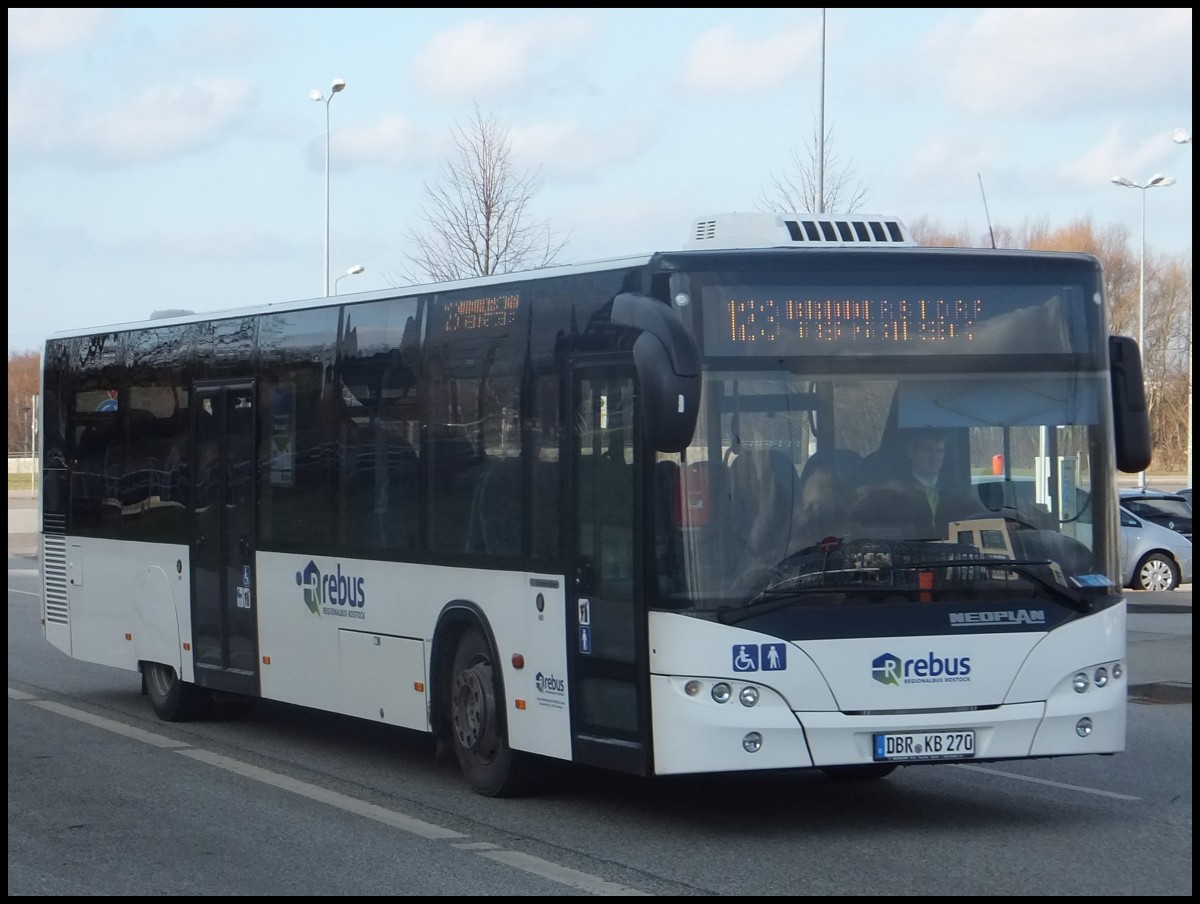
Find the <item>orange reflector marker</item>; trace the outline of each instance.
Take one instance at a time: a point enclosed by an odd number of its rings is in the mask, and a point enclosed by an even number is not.
[[[515,703],[515,708],[519,710],[526,710],[526,701],[523,699],[517,699],[513,702]]]
[[[269,655],[265,655],[261,658],[264,665],[271,665],[271,660]]]
[[[420,693],[424,693],[425,689],[425,684],[422,682],[416,681],[413,686],[415,691]]]
[[[524,655],[519,653],[514,653],[512,656],[512,664],[515,669],[523,669],[525,665]]]
[[[918,582],[921,592],[919,597],[921,602],[929,602],[933,599],[931,592],[933,588],[934,578],[932,571],[920,571],[918,574]]]
[[[124,638],[128,641],[132,640],[132,636],[130,632],[126,632],[124,636]]]
[[[183,648],[186,652],[187,651],[191,649],[191,645],[190,642],[184,642],[183,644]]]

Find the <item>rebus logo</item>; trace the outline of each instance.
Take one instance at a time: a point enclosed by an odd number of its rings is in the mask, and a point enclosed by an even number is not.
[[[544,675],[542,672],[538,672],[535,677],[535,686],[540,693],[561,694],[565,693],[565,681],[552,675]]]
[[[969,656],[939,657],[931,650],[925,657],[902,660],[894,654],[883,654],[872,661],[872,677],[879,683],[896,686],[902,685],[965,682],[970,681],[971,667]]]
[[[322,587],[321,574],[315,563],[310,560],[307,566],[301,571],[296,573],[296,582],[302,589],[303,599],[307,607],[315,614],[320,614],[320,607],[323,601],[322,596]]]
[[[301,587],[303,599],[309,610],[316,614],[346,615],[357,618],[364,618],[360,610],[365,606],[365,577],[343,574],[340,562],[336,565],[334,573],[324,575],[311,559],[307,566],[296,574],[296,582]]]
[[[872,661],[872,672],[875,681],[886,685],[899,685],[902,665],[901,660],[893,654],[883,654]]]

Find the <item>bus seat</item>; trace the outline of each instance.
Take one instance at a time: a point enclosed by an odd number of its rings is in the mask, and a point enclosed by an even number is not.
[[[729,489],[731,508],[731,524],[735,532],[759,558],[770,564],[781,561],[790,547],[796,496],[797,473],[792,459],[778,449],[743,449],[729,465]]]

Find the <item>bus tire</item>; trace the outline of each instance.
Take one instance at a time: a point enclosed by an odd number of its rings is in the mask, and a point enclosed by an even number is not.
[[[479,628],[472,625],[459,637],[452,668],[448,719],[451,741],[461,770],[468,783],[480,794],[493,797],[506,797],[525,793],[529,788],[527,757],[508,747],[504,717],[504,703],[496,673],[495,657],[489,643]]]
[[[889,775],[897,768],[897,764],[891,763],[866,764],[824,767],[822,770],[828,778],[840,781],[871,780],[881,779]]]
[[[159,663],[145,662],[143,666],[143,681],[154,712],[161,720],[170,722],[194,720],[205,715],[211,703],[211,697],[207,691],[195,685],[182,681],[172,667]]]

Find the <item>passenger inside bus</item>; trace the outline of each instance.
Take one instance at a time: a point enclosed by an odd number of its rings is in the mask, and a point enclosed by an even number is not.
[[[911,524],[918,537],[931,538],[945,537],[949,521],[964,518],[980,508],[977,498],[973,499],[968,488],[957,485],[955,478],[944,469],[947,446],[946,433],[934,428],[909,428],[897,431],[890,444],[867,458],[868,465],[873,471],[871,482],[886,493],[872,492],[878,515],[894,510],[896,517]],[[861,505],[861,514],[871,514],[871,504]]]
[[[862,488],[863,480],[863,463],[861,455],[849,449],[836,449],[829,451],[819,450],[809,457],[802,472],[798,487],[797,534],[795,548],[802,549],[817,545],[826,538],[844,536],[846,528],[846,513]]]

